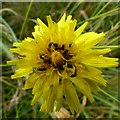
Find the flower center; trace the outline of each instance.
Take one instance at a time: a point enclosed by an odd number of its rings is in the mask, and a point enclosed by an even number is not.
[[[63,60],[62,54],[60,52],[56,51],[51,54],[51,56],[52,62],[56,67],[59,63],[60,65]]]
[[[48,67],[53,67],[57,70],[59,74],[63,74],[61,73],[65,70],[67,74],[71,77],[75,77],[76,75],[76,66],[73,64],[75,63],[70,60],[73,56],[73,54],[69,51],[69,47],[71,47],[71,43],[67,48],[64,44],[60,46],[58,43],[50,42],[48,45],[47,51],[48,50],[50,54],[49,55],[45,54],[41,54],[40,57],[41,60],[42,58],[43,62],[42,67],[37,69],[37,70],[41,71],[45,71],[45,70],[50,68]]]

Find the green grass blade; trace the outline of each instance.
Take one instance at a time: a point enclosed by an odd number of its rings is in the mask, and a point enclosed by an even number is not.
[[[81,3],[80,2],[76,2],[75,4],[69,13],[70,14],[71,14],[78,8]]]
[[[28,5],[28,10],[27,10],[23,24],[21,29],[19,38],[21,41],[22,37],[22,36],[26,23],[30,10],[32,6],[33,0],[31,0],[29,6]]]
[[[110,3],[112,1],[110,0],[103,6],[103,8],[99,10],[99,11],[95,16],[99,15]]]
[[[91,16],[91,17],[96,16],[94,15],[98,12],[96,11],[99,11],[100,8],[103,3],[101,2],[99,2],[99,3],[93,12]]]
[[[116,37],[107,43],[105,44],[107,45],[111,45],[115,42],[117,41],[117,43],[120,38],[120,36],[119,36],[117,37]]]
[[[78,23],[78,25],[79,25],[85,22],[86,21],[90,21],[95,20],[101,17],[106,17],[112,13],[117,12],[120,10],[120,8],[116,8],[116,9],[111,10],[96,16],[90,18]]]
[[[10,52],[8,47],[1,41],[0,42],[0,47],[6,54],[8,58],[13,59],[14,59],[13,54]]]
[[[107,100],[103,98],[98,97],[100,96],[93,95],[95,99],[96,98],[97,100],[101,100],[99,101],[105,103],[105,104],[110,106],[114,109],[118,110],[118,106],[113,104]]]
[[[16,115],[16,117],[14,118],[19,118],[19,110],[17,104],[15,107]]]
[[[111,45],[113,46],[95,46],[92,48],[120,48],[120,46],[116,45]]]
[[[7,81],[3,79],[2,78],[2,83],[3,83],[13,88],[16,88],[14,85]],[[0,79],[0,81],[1,81],[1,80]]]
[[[11,66],[13,65],[5,64],[0,64],[0,67],[6,67]]]
[[[111,95],[104,91],[105,90],[100,89],[100,91],[115,101],[119,103],[120,103],[120,101],[115,98]]]
[[[11,34],[13,38],[13,41],[17,41],[17,38],[14,32],[7,22],[0,16],[0,19],[6,27],[7,27]]]
[[[90,117],[86,111],[84,109],[82,112],[84,114],[85,118],[88,118],[86,119],[90,118]]]

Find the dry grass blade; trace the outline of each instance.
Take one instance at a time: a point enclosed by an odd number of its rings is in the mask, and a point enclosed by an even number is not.
[[[18,13],[13,10],[9,8],[4,8],[0,10],[0,14],[2,14],[2,12],[6,12],[5,11],[13,13],[15,16],[19,17]]]
[[[14,106],[18,104],[21,99],[24,94],[25,96],[25,91],[22,90],[23,86],[22,80],[21,79],[23,78],[19,78],[18,80],[17,78],[18,89],[17,87],[16,91],[13,96],[11,100],[10,101],[9,105],[7,107],[8,109],[6,110],[10,111],[11,111],[11,110]],[[16,68],[15,67],[11,67],[13,68],[13,70],[14,72]]]
[[[54,113],[54,116],[58,119],[60,119],[65,120],[63,119],[68,120],[66,119],[72,120],[70,118],[74,119],[73,118],[72,114],[71,116],[70,113],[70,112],[64,108],[62,106],[62,109],[61,107],[59,111]]]
[[[1,29],[6,32],[9,33],[9,31],[6,26],[0,23],[0,29]]]
[[[23,88],[21,79],[18,79],[17,81],[18,85],[18,88],[17,88],[15,93],[10,101],[9,105],[7,107],[7,111],[11,111],[11,110],[14,106],[18,104],[22,97],[25,93],[26,92],[22,90],[22,86]]]
[[[86,97],[87,96],[83,96],[82,104],[78,113],[76,114],[75,118],[78,118],[86,105],[87,100]]]

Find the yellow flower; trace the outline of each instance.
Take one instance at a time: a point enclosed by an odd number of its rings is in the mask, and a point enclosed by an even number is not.
[[[18,69],[15,74],[11,76],[13,79],[29,75],[29,77],[25,83],[24,90],[32,88],[32,93],[34,97],[31,104],[33,105],[41,99],[42,103],[40,111],[47,112],[52,112],[55,104],[57,106],[55,110],[59,110],[62,105],[62,101],[65,100],[69,107],[72,113],[78,112],[80,106],[80,102],[75,88],[88,98],[90,102],[94,102],[94,97],[93,99],[92,93],[96,93],[100,90],[98,85],[106,86],[107,81],[101,77],[101,72],[98,68],[114,67],[118,65],[117,58],[111,58],[102,56],[112,50],[110,48],[102,49],[98,49],[92,48],[98,43],[105,39],[105,33],[98,33],[92,32],[82,33],[86,26],[87,26],[88,22],[86,22],[76,30],[75,29],[77,21],[75,20],[71,20],[72,16],[70,14],[66,19],[66,14],[64,14],[58,23],[53,22],[50,16],[47,16],[48,27],[38,18],[37,20],[38,24],[35,26],[35,30],[32,34],[34,38],[27,37],[21,42],[14,42],[13,45],[16,48],[11,48],[10,50],[18,55],[18,59],[10,61],[8,61],[8,64],[16,65]]]

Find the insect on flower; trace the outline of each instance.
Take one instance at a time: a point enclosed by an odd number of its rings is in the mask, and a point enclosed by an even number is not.
[[[94,46],[105,39],[105,33],[88,32],[82,34],[88,23],[87,21],[76,30],[75,29],[77,21],[75,20],[71,20],[72,16],[70,14],[66,19],[66,14],[64,14],[58,23],[53,22],[51,16],[47,16],[48,27],[38,18],[37,20],[38,24],[35,26],[35,30],[32,34],[34,38],[27,37],[23,41],[19,42],[14,42],[13,45],[17,48],[12,48],[10,49],[12,52],[24,57],[15,60],[9,61],[6,63],[16,65],[17,69],[14,75],[10,76],[14,79],[29,75],[29,78],[27,79],[23,89],[32,89],[32,93],[34,97],[31,104],[33,105],[41,99],[42,99],[42,103],[39,111],[48,112],[52,112],[55,104],[56,106],[56,110],[59,110],[62,106],[63,99],[65,100],[69,107],[72,113],[78,112],[80,107],[80,103],[78,95],[76,91],[77,90],[87,97],[91,103],[95,101],[92,94],[99,92],[99,85],[106,86],[107,81],[101,76],[102,72],[98,69],[101,68],[114,67],[118,66],[117,58],[104,57],[104,54],[108,53],[112,50],[110,48],[102,49],[93,49]]]

